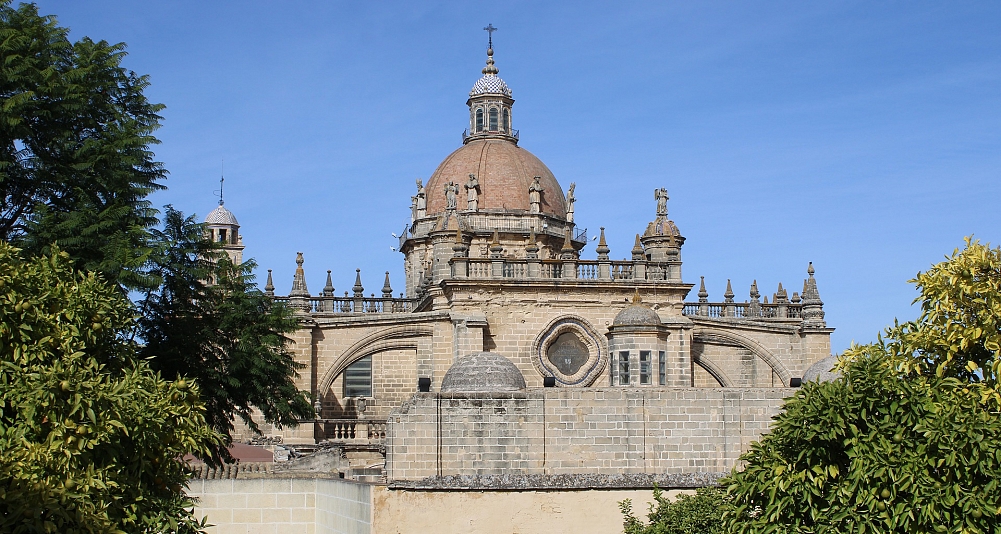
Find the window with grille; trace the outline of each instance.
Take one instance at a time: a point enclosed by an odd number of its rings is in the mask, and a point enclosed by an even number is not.
[[[483,131],[483,109],[477,109],[475,117],[475,128],[477,132]]]
[[[659,351],[659,385],[666,385],[666,373],[667,369],[666,360],[666,355],[665,351]]]
[[[630,372],[629,365],[629,351],[621,351],[619,354],[618,370],[619,378],[619,385],[628,385]]]
[[[651,351],[640,351],[640,384],[651,384]]]
[[[372,356],[367,356],[354,362],[347,367],[343,373],[343,397],[372,397]]]
[[[503,123],[502,122],[503,128],[505,132],[509,131],[510,127],[509,122],[509,111],[505,108],[502,113]]]
[[[498,131],[498,113],[496,108],[491,108],[489,112],[489,131]]]

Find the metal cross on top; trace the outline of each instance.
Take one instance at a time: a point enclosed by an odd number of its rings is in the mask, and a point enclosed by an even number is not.
[[[498,28],[494,27],[493,27],[491,23],[488,23],[488,26],[482,29],[488,32],[488,48],[492,48],[492,34],[493,32],[498,30]]]

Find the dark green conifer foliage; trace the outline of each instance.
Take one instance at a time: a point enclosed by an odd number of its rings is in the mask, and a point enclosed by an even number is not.
[[[9,1],[0,2],[0,205],[0,240],[19,244],[28,253],[42,253],[54,242],[69,254],[78,268],[98,273],[128,291],[149,287],[151,281],[141,270],[152,251],[147,230],[155,225],[157,214],[146,197],[163,186],[159,182],[167,175],[162,165],[154,160],[149,146],[159,143],[152,133],[159,127],[161,105],[149,103],[143,93],[149,79],[121,67],[125,46],[85,38],[73,44],[67,38],[68,29],[57,26],[54,16],[40,16],[32,3],[12,8]]]
[[[195,379],[200,386],[208,409],[207,417],[212,427],[228,436],[233,429],[232,418],[238,416],[255,430],[257,426],[250,416],[254,406],[261,411],[265,420],[280,427],[294,425],[299,418],[313,418],[314,414],[308,399],[295,385],[296,371],[303,366],[295,362],[289,350],[290,339],[286,336],[297,328],[297,320],[287,307],[276,303],[256,288],[251,272],[254,266],[252,260],[236,266],[204,236],[203,226],[167,205],[163,230],[152,231],[160,253],[153,257],[150,275],[161,281],[157,288],[147,291],[140,303],[139,335],[145,343],[141,354],[151,358],[151,366],[168,377],[183,376]]]

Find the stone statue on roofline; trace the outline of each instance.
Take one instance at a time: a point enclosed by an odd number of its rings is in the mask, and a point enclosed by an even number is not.
[[[575,188],[575,182],[572,182],[568,190],[567,195],[567,207],[566,211],[567,217],[567,222],[572,223],[574,218],[574,210],[575,198],[574,194]]]
[[[655,198],[657,201],[657,216],[667,216],[667,202],[669,198],[666,188],[659,188],[655,190]]]
[[[540,207],[541,203],[541,194],[544,190],[540,183],[541,177],[537,175],[529,188],[530,213],[540,213],[541,211]]]

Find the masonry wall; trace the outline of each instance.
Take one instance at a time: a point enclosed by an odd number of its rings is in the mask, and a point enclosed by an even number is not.
[[[195,516],[200,518],[204,516],[212,526],[206,530],[210,534],[281,534],[293,532],[307,534],[366,534],[371,532],[372,516],[371,496],[372,486],[349,481],[317,478],[259,478],[255,479],[218,479],[189,481],[187,494],[196,499]]]
[[[581,473],[601,474],[727,472],[735,465],[740,454],[765,431],[785,398],[794,391],[787,388],[550,388],[503,394],[418,394],[390,416],[387,432],[387,478],[392,482],[451,475],[545,474],[554,475]]]

